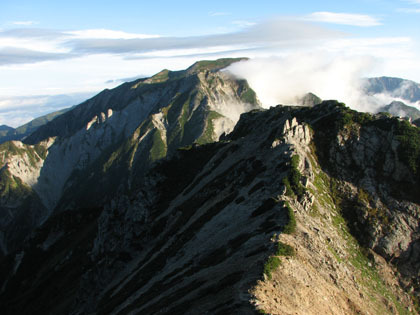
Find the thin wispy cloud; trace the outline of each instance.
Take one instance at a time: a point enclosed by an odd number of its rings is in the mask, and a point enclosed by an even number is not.
[[[142,39],[77,39],[69,41],[65,44],[72,48],[75,53],[103,54],[104,53],[122,54],[133,53],[144,53],[154,51],[158,51],[176,49],[188,49],[223,46],[242,45],[250,46],[261,45],[293,45],[300,41],[315,40],[340,37],[341,33],[316,26],[303,22],[288,20],[274,20],[269,22],[254,25],[238,32],[200,36],[182,37],[165,37]]]
[[[117,83],[121,83],[135,81],[135,80],[147,77],[147,75],[138,75],[136,76],[131,77],[108,80],[105,82],[106,84]]]
[[[412,8],[401,8],[397,9],[397,12],[408,13],[420,13],[420,8],[416,9]]]
[[[190,54],[195,50],[209,50],[214,53],[230,50],[272,46],[285,46],[292,47],[308,41],[313,42],[317,40],[341,37],[341,33],[302,21],[282,19],[278,19],[258,24],[247,21],[235,21],[239,25],[244,26],[243,30],[227,33],[198,36],[176,37],[168,37],[153,35],[128,33],[103,29],[74,31],[60,31],[37,29],[19,29],[7,30],[0,32],[0,64],[33,63],[44,61],[71,58],[99,54],[110,54],[121,55],[125,58],[133,57],[138,58],[140,54],[161,54],[171,57],[167,54],[179,55],[179,50],[191,50],[180,54]],[[46,47],[40,50],[28,49],[28,41],[34,47]]]
[[[412,7],[408,8],[401,8],[397,9],[397,12],[408,13],[420,13],[420,0],[403,0],[403,2],[412,4],[413,5],[417,7],[415,8]]]
[[[33,25],[38,24],[38,22],[32,21],[16,21],[12,22],[13,25],[24,26],[29,26]]]
[[[232,24],[242,27],[248,27],[256,25],[257,23],[249,21],[243,20],[234,20],[236,21],[232,21]]]
[[[376,18],[368,15],[362,14],[341,13],[329,12],[315,12],[303,18],[308,21],[328,23],[356,26],[363,27],[368,27],[382,25],[382,23]]]
[[[22,48],[8,47],[0,48],[0,65],[19,64],[33,63],[45,61],[66,59],[76,57],[76,55],[69,53],[53,53],[37,51]]]
[[[84,39],[94,38],[107,39],[133,39],[138,38],[136,39],[154,38],[161,37],[158,35],[131,33],[106,29],[86,29],[88,30],[68,31],[63,33],[63,35],[68,35],[75,38]]]
[[[219,11],[213,12],[215,11],[212,11],[208,13],[210,17],[211,16],[227,16],[232,14],[228,12]]]

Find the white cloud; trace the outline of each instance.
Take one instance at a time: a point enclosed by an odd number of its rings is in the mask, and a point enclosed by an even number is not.
[[[229,50],[241,50],[245,48],[265,47],[275,45],[293,47],[307,40],[314,42],[320,39],[339,37],[340,33],[301,21],[277,19],[258,24],[247,21],[236,21],[237,25],[247,26],[240,31],[233,31],[229,33],[182,37],[165,37],[157,35],[130,33],[104,29],[93,29],[73,31],[55,31],[40,29],[14,29],[0,32],[0,49],[10,51],[14,49],[24,57],[17,58],[12,54],[2,53],[2,64],[30,63],[67,58],[83,57],[87,55],[104,54],[122,55],[129,58],[138,58],[145,54],[151,53],[155,55],[164,56],[180,50],[208,50],[216,53],[226,51],[225,47],[230,46]]]
[[[106,29],[87,29],[89,30],[69,31],[64,33],[71,35],[72,38],[79,39],[139,39],[154,38],[161,37],[158,35],[141,34],[135,33],[129,33],[121,31],[110,30]]]
[[[279,104],[295,104],[297,98],[309,92],[314,93],[323,99],[336,99],[346,102],[349,106],[357,107],[360,99],[359,86],[360,78],[371,70],[375,62],[373,58],[367,57],[343,57],[317,53],[301,53],[282,57],[260,58],[233,64],[228,70],[240,77],[245,78],[256,92],[264,106],[267,107]]]
[[[399,12],[406,13],[420,13],[420,9],[408,8],[400,8],[396,10]]]
[[[28,26],[38,24],[38,22],[32,21],[16,21],[12,22],[12,24],[22,26]]]
[[[307,15],[304,19],[309,21],[329,23],[355,26],[366,27],[373,26],[377,26],[383,24],[376,18],[368,15],[360,14],[343,13],[325,12],[314,12],[314,13]]]
[[[209,11],[209,16],[226,16],[231,15],[230,13],[221,11],[216,12],[212,11],[210,13]]]
[[[234,20],[236,21],[232,21],[232,24],[242,27],[249,27],[257,24],[257,23],[249,21],[243,20]]]

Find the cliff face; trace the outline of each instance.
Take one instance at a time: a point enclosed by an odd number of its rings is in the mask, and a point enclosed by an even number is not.
[[[255,110],[243,115],[232,132],[215,143],[185,147],[175,151],[169,158],[156,162],[131,191],[117,195],[103,207],[65,211],[50,218],[28,241],[22,251],[6,257],[1,263],[3,283],[0,302],[6,313],[34,313],[167,314],[252,314],[257,311],[274,314],[351,314],[416,313],[411,298],[418,296],[419,262],[419,153],[417,144],[420,140],[419,129],[397,119],[354,112],[333,100],[310,108],[278,106],[269,110]]]
[[[136,187],[138,180],[154,161],[174,152],[176,148],[194,143],[205,143],[217,140],[220,134],[231,130],[242,112],[259,107],[255,94],[245,81],[236,79],[221,70],[238,59],[224,59],[211,62],[198,62],[187,70],[174,72],[165,70],[150,78],[124,84],[113,90],[107,90],[61,115],[52,121],[42,126],[21,142],[6,143],[0,149],[0,153],[8,155],[8,159],[2,162],[4,182],[12,182],[17,191],[30,190],[30,204],[36,204],[37,220],[22,224],[16,219],[25,215],[25,209],[9,210],[15,208],[13,199],[4,198],[0,208],[0,216],[6,219],[1,222],[2,251],[5,253],[16,248],[14,230],[18,227],[22,230],[20,234],[28,234],[41,223],[57,212],[73,208],[98,206],[118,192]],[[32,154],[33,148],[42,146],[46,152],[41,156],[36,153]],[[26,167],[26,156],[34,156],[35,164]],[[8,184],[3,184],[2,194],[8,194]],[[9,150],[8,146],[19,148],[19,150]],[[13,180],[17,175],[19,182]]]

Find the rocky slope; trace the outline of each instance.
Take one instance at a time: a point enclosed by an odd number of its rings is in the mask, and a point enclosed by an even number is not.
[[[105,206],[71,210],[54,214],[26,243],[25,247],[1,260],[2,289],[0,295],[0,305],[6,314],[34,313],[67,314],[253,314],[257,311],[272,314],[395,314],[416,314],[413,301],[419,295],[419,192],[420,130],[407,122],[385,116],[357,113],[334,101],[327,101],[311,108],[281,106],[265,110],[254,110],[242,116],[232,133],[222,136],[220,142],[186,147],[153,164],[133,189],[114,197]]]
[[[198,62],[186,70],[174,72],[165,70],[152,77],[124,84],[112,90],[107,90],[61,115],[39,128],[22,142],[6,143],[0,152],[4,157],[1,167],[4,199],[0,207],[1,225],[2,253],[16,248],[16,243],[56,212],[71,208],[98,206],[118,191],[135,188],[136,183],[152,162],[174,152],[176,148],[194,143],[204,143],[215,140],[224,132],[231,130],[242,112],[259,107],[255,94],[245,81],[236,79],[222,69],[240,59],[223,59],[210,62]],[[25,207],[16,204],[11,194],[17,194],[19,200],[26,200],[37,208],[36,223],[32,220],[23,224],[17,219],[26,216]],[[31,160],[33,148],[41,145],[47,152],[34,156],[36,163]],[[9,146],[16,147],[20,150],[9,150]]]

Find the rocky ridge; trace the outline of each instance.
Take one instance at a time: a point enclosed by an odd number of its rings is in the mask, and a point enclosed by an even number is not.
[[[152,162],[174,152],[176,148],[196,142],[203,143],[216,140],[221,133],[230,131],[242,112],[259,107],[255,94],[245,81],[235,79],[228,72],[219,71],[238,59],[223,59],[211,62],[199,62],[184,71],[163,71],[150,78],[142,79],[122,85],[113,90],[107,90],[66,112],[50,122],[40,127],[22,142],[8,143],[0,153],[8,155],[8,159],[3,161],[1,170],[5,187],[2,192],[6,197],[0,209],[1,217],[8,217],[7,222],[2,222],[1,238],[3,242],[3,254],[13,249],[33,229],[40,224],[18,222],[17,218],[25,216],[27,208],[6,203],[10,194],[18,195],[23,191],[31,191],[31,203],[36,204],[37,222],[42,223],[55,212],[77,207],[83,203],[86,207],[101,204],[103,199],[129,187],[133,187]],[[48,143],[45,154],[35,156],[41,159],[36,166],[23,169],[24,151],[31,156],[32,146],[42,146],[42,143]],[[20,150],[9,150],[7,146],[14,146]],[[28,199],[21,195],[21,200]],[[19,178],[18,183],[13,178]],[[22,231],[16,233],[17,228]]]
[[[418,298],[419,242],[418,155],[410,155],[420,137],[418,129],[407,122],[381,115],[374,116],[352,111],[336,101],[327,101],[312,108],[280,106],[266,110],[254,110],[242,116],[232,133],[223,136],[219,142],[185,147],[166,159],[157,162],[133,191],[114,198],[103,208],[67,211],[51,218],[27,243],[23,251],[7,257],[0,266],[5,278],[0,301],[9,312],[62,313],[80,314],[94,312],[101,314],[156,313],[166,314],[229,313],[253,314],[256,309],[269,314],[315,314],[321,311],[328,314],[416,313],[409,293]],[[52,288],[48,279],[67,289],[65,294]],[[45,267],[39,270],[33,268],[34,262]]]

